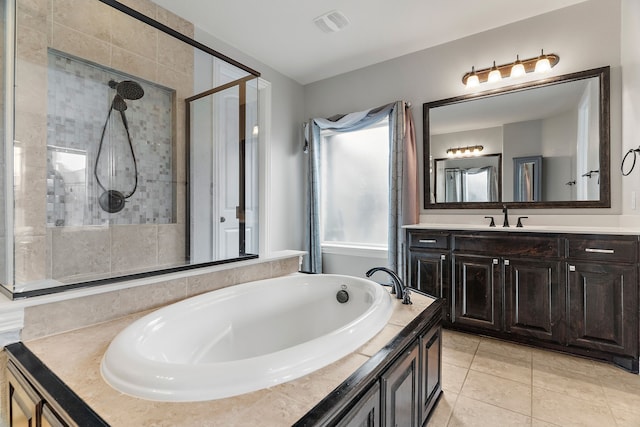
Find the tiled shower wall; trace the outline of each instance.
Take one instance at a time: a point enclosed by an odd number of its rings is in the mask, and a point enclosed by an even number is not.
[[[29,283],[52,278],[63,281],[80,280],[94,274],[98,276],[178,263],[184,261],[185,191],[185,140],[184,117],[184,98],[193,94],[193,48],[96,0],[17,0],[16,80],[14,165],[15,173],[15,270],[16,288]],[[175,184],[175,213],[172,224],[114,225],[95,225],[72,227],[47,227],[47,172],[48,54],[50,48],[158,85],[175,90],[173,112],[173,157],[172,179]],[[147,0],[123,0],[125,4],[192,38],[194,26]]]
[[[166,224],[174,221],[174,198],[172,130],[173,124],[173,90],[156,85],[131,76],[51,50],[48,56],[48,84],[47,181],[47,226],[73,226],[111,224]],[[110,108],[116,91],[107,83],[132,80],[141,85],[145,93],[141,99],[124,101],[128,108],[123,112],[128,125],[133,151],[130,146],[121,113]],[[100,181],[106,189],[116,190],[129,197],[122,211],[111,214],[101,209],[97,201],[104,190],[98,185],[94,172],[100,177]],[[136,188],[136,164],[138,181]]]

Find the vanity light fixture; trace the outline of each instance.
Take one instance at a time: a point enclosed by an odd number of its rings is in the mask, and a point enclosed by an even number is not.
[[[485,148],[481,145],[473,145],[475,146],[458,147],[446,149],[446,153],[448,157],[457,157],[477,155]]]
[[[499,81],[502,79],[501,71],[497,68],[495,61],[493,61],[493,65],[490,70],[487,79],[488,82],[491,83]]]
[[[478,86],[480,83],[491,82],[496,82],[507,77],[516,78],[532,72],[541,73],[547,72],[558,63],[560,58],[557,54],[545,54],[542,49],[540,56],[528,59],[520,60],[518,54],[515,62],[499,65],[494,62],[492,67],[483,69],[476,71],[475,67],[463,76],[462,81],[468,89]]]
[[[523,76],[527,73],[524,66],[522,62],[519,58],[518,54],[516,60],[511,68],[510,76],[511,78],[515,78]]]
[[[475,69],[472,65],[472,70],[470,74],[468,76],[466,82],[466,87],[468,88],[472,88],[480,85],[479,77],[475,71]]]

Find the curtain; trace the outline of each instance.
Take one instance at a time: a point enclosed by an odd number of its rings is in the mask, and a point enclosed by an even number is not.
[[[306,271],[317,273],[322,272],[322,258],[320,242],[320,186],[321,130],[329,130],[345,132],[363,129],[376,123],[384,118],[389,117],[390,138],[389,181],[389,222],[388,262],[389,266],[403,276],[404,272],[403,259],[404,235],[401,225],[417,223],[419,218],[417,179],[417,159],[415,135],[412,116],[402,100],[373,109],[325,119],[321,118],[311,119],[305,126],[305,152],[308,153],[307,159],[308,175],[306,191],[305,249],[309,255],[305,259],[303,267]]]

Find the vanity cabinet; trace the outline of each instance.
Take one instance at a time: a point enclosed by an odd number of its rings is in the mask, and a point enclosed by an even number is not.
[[[597,235],[511,231],[504,230],[488,231],[448,230],[448,242],[437,243],[443,248],[450,248],[444,256],[450,258],[451,274],[448,292],[450,320],[445,326],[470,332],[486,334],[501,338],[613,362],[633,372],[638,372],[639,344],[639,262],[638,235]],[[424,249],[408,244],[406,253],[410,281]],[[426,229],[407,229],[407,239],[409,243],[433,231]],[[417,288],[424,285],[410,282]]]
[[[616,238],[594,238],[582,239],[574,238],[568,239],[568,249],[569,257],[567,261],[568,279],[568,341],[570,345],[618,354],[634,356],[638,354],[638,271],[636,262],[639,253],[635,239],[621,236]]]

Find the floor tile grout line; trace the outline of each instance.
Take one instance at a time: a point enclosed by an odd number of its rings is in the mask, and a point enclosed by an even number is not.
[[[466,398],[482,404],[488,405],[498,409],[510,412],[514,414],[515,414],[529,418],[531,421],[533,418],[533,416],[524,414],[521,412],[515,411],[511,409],[502,407],[492,403],[487,402],[468,396],[463,396]],[[461,393],[456,400],[456,404],[457,404],[457,400],[459,400]]]

